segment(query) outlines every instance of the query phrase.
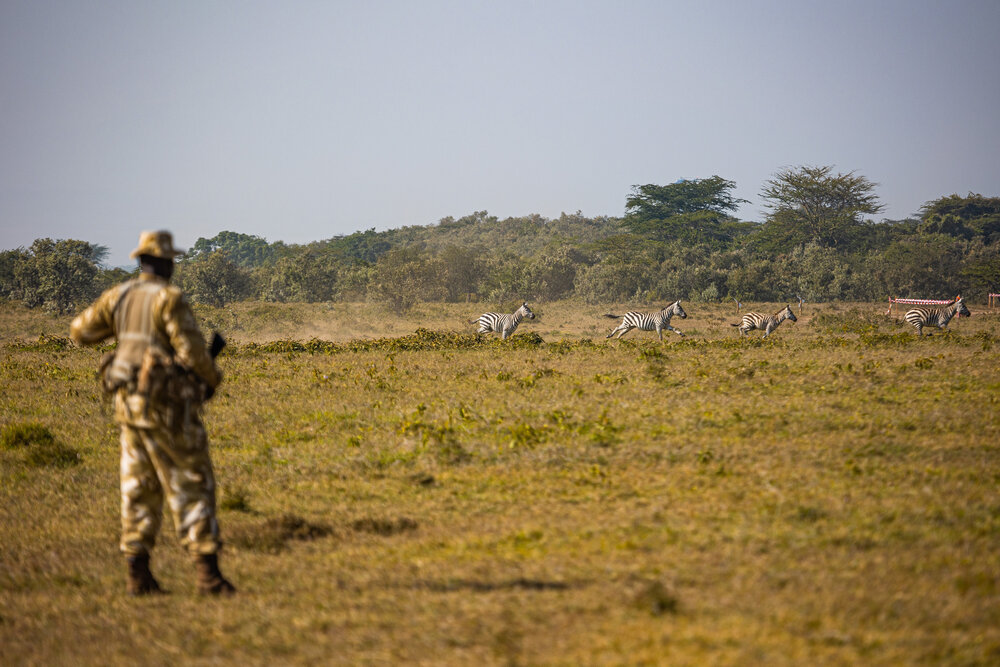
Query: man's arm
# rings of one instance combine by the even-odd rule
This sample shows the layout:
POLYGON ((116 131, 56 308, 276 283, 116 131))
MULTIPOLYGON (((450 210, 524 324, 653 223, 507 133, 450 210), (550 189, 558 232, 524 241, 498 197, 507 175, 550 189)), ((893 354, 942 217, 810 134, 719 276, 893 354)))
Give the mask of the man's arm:
POLYGON ((113 335, 113 309, 118 300, 118 296, 121 286, 116 286, 106 291, 90 306, 78 315, 72 322, 70 328, 70 338, 79 345, 94 345, 113 335))
POLYGON ((165 297, 161 314, 163 325, 178 362, 190 369, 205 381, 212 388, 216 387, 221 380, 221 373, 210 354, 196 321, 193 312, 180 290, 172 286, 165 289, 165 297))

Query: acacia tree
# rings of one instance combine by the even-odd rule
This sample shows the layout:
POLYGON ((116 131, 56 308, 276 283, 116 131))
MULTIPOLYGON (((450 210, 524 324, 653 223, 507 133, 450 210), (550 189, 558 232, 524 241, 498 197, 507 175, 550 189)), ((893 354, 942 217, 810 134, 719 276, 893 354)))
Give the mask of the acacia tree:
POLYGON ((873 190, 878 185, 854 172, 833 174, 833 166, 802 166, 782 170, 764 184, 761 195, 770 211, 762 231, 764 238, 784 244, 800 245, 810 242, 826 247, 841 247, 848 244, 862 223, 862 214, 874 214, 884 210, 873 190))
POLYGON ((626 201, 626 215, 622 223, 631 233, 662 241, 678 240, 688 243, 728 242, 736 234, 738 222, 732 215, 745 200, 732 196, 735 182, 716 175, 705 179, 680 180, 668 185, 635 185, 626 201))

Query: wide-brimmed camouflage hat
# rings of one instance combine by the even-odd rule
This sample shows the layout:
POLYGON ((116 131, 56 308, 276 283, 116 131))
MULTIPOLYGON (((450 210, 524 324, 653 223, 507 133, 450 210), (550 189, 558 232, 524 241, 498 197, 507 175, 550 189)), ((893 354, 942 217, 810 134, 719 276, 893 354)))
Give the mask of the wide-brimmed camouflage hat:
POLYGON ((172 259, 185 253, 181 250, 173 248, 172 234, 167 231, 143 231, 140 236, 138 247, 130 254, 130 258, 136 258, 142 255, 147 255, 160 258, 172 259))

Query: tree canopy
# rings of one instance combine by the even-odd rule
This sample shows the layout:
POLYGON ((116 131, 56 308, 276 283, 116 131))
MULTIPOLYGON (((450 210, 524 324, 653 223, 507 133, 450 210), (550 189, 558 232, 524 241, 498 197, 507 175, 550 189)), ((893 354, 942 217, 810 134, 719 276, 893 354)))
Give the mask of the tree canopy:
POLYGON ((4 281, 0 288, 3 296, 20 299, 30 307, 44 307, 59 313, 70 312, 76 304, 91 298, 99 290, 98 276, 101 262, 108 252, 105 247, 78 240, 55 240, 43 238, 35 240, 29 249, 5 252, 0 260, 0 276, 4 281))
POLYGON ((735 182, 716 175, 709 178, 688 180, 684 179, 668 185, 645 184, 633 186, 632 192, 626 199, 626 214, 622 222, 623 226, 634 234, 662 241, 676 240, 691 243, 725 244, 749 228, 741 228, 736 219, 732 215, 745 200, 734 197, 731 192, 736 186, 735 182))
POLYGON ((964 197, 955 194, 927 202, 921 209, 921 231, 928 233, 940 233, 967 238, 982 237, 989 243, 1000 241, 1000 197, 986 197, 980 194, 970 193, 964 197))
MULTIPOLYGON (((801 166, 781 170, 764 184, 761 195, 769 212, 765 224, 765 234, 784 244, 797 245, 812 242, 827 247, 842 247, 851 244, 855 239, 864 214, 876 214, 884 209, 874 191, 877 184, 854 172, 834 174, 832 166, 801 166)), ((772 245, 771 250, 779 250, 772 245)))
MULTIPOLYGON (((732 215, 742 201, 732 195, 736 183, 717 176, 663 185, 633 186, 624 218, 564 213, 554 220, 536 214, 500 219, 483 211, 425 226, 405 226, 378 232, 373 229, 301 245, 269 243, 259 237, 226 230, 211 239, 200 239, 178 264, 174 279, 196 303, 220 306, 242 299, 311 302, 363 300, 402 310, 427 301, 484 301, 496 305, 572 297, 592 303, 731 299, 764 301, 787 300, 799 295, 808 300, 880 300, 887 296, 946 297, 959 292, 975 300, 1000 289, 1000 197, 946 195, 926 203, 917 219, 871 221, 863 217, 881 210, 873 183, 861 175, 835 173, 832 167, 802 167, 778 172, 765 186, 770 208, 764 224, 739 221, 732 215)), ((31 247, 0 252, 0 298, 19 299, 26 305, 67 312, 132 274, 98 266, 106 251, 84 241, 39 239, 31 247)))
POLYGON ((224 251, 228 260, 242 267, 252 267, 261 265, 276 258, 284 247, 284 243, 278 242, 271 245, 262 237, 229 231, 222 231, 211 239, 199 238, 187 253, 188 259, 211 254, 218 251, 224 251))

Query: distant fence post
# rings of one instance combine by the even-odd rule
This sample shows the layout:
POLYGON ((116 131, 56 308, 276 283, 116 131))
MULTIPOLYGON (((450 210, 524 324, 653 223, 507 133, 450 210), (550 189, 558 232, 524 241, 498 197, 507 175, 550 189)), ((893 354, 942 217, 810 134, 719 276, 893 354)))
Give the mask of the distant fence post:
POLYGON ((989 297, 988 304, 988 308, 1000 307, 1000 293, 991 293, 987 296, 989 297))

